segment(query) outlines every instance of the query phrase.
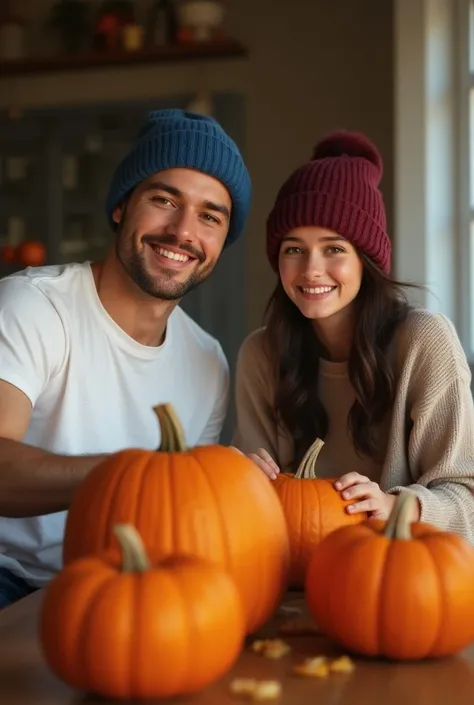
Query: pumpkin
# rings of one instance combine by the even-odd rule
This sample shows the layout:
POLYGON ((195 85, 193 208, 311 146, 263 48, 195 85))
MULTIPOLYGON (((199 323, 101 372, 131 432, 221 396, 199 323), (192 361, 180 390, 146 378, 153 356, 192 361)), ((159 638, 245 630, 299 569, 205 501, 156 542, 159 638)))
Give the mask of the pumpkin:
POLYGON ((316 474, 317 459, 324 443, 319 437, 310 447, 303 458, 296 473, 280 473, 273 482, 283 507, 287 523, 290 542, 290 560, 289 585, 293 588, 300 589, 304 588, 307 569, 312 550, 330 532, 343 525, 352 525, 360 523, 368 517, 366 513, 349 514, 345 509, 353 500, 344 500, 334 485, 338 478, 318 478, 316 474))
POLYGON ((171 556, 154 566, 150 562, 139 534, 132 525, 117 525, 114 530, 121 547, 122 559, 115 551, 76 560, 62 569, 47 588, 40 615, 40 641, 46 661, 54 673, 72 688, 108 698, 132 699, 171 697, 199 691, 226 673, 236 661, 244 643, 245 623, 243 608, 237 588, 228 574, 217 566, 199 558, 188 556, 171 556))
POLYGON ((31 241, 25 241, 19 244, 15 252, 15 258, 18 263, 24 267, 31 266, 40 266, 44 264, 46 260, 46 248, 42 242, 33 240, 31 241))
POLYGON ((286 587, 289 550, 288 534, 282 507, 268 479, 251 460, 234 449, 218 445, 202 446, 187 450, 180 423, 170 405, 160 405, 154 409, 161 427, 161 444, 159 452, 139 449, 128 449, 114 454, 90 473, 75 493, 66 522, 63 552, 64 564, 88 554, 100 552, 116 545, 112 529, 115 523, 132 523, 137 527, 154 562, 169 554, 189 553, 214 561, 229 571, 239 588, 247 618, 247 631, 251 633, 263 625, 277 608, 286 587))
POLYGON ((474 640, 474 547, 457 534, 443 531, 423 522, 409 522, 417 496, 408 491, 401 491, 387 522, 370 518, 357 526, 339 528, 324 539, 312 553, 306 580, 306 598, 309 610, 323 632, 348 650, 367 656, 381 656, 395 660, 411 660, 455 654, 474 640))

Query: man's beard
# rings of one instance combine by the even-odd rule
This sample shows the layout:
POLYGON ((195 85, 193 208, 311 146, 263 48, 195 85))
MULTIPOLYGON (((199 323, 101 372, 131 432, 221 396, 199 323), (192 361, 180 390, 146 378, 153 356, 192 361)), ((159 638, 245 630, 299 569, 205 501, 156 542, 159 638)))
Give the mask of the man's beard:
MULTIPOLYGON (((119 226, 116 242, 116 252, 118 258, 128 275, 143 292, 157 299, 168 301, 175 301, 180 299, 195 288, 207 278, 214 268, 215 263, 211 261, 199 271, 194 270, 186 281, 175 281, 177 270, 163 268, 159 276, 153 276, 147 272, 145 257, 141 253, 126 249, 123 229, 119 226)), ((175 236, 170 235, 161 237, 151 236, 143 236, 143 242, 152 242, 163 246, 170 245, 177 247, 183 252, 187 252, 201 264, 205 261, 205 255, 191 246, 186 244, 180 244, 175 236)))

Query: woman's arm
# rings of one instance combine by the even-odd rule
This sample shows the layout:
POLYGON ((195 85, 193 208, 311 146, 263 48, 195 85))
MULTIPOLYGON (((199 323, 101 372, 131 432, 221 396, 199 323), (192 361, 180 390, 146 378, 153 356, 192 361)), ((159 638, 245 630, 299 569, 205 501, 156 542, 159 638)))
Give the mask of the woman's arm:
MULTIPOLYGON (((471 392, 466 378, 451 382, 430 412, 417 417, 413 426, 409 443, 409 456, 412 469, 418 476, 415 483, 405 488, 415 493, 419 500, 421 511, 421 520, 435 525, 440 528, 461 534, 474 544, 474 410, 471 392)), ((401 491, 401 486, 390 489, 391 493, 401 491)))
POLYGON ((406 449, 407 458, 413 483, 404 488, 399 485, 388 490, 393 493, 406 489, 415 493, 419 499, 422 520, 433 524, 442 529, 457 532, 474 544, 474 404, 470 385, 471 373, 459 339, 452 323, 440 314, 426 316, 424 322, 416 332, 416 343, 411 348, 409 355, 413 364, 408 360, 404 371, 409 370, 408 402, 410 411, 411 428, 406 449))

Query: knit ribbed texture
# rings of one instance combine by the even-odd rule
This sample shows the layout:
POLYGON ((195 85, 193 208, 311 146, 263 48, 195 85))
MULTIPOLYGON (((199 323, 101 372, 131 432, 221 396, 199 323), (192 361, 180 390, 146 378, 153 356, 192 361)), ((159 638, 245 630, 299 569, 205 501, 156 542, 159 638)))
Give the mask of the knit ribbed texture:
POLYGON ((250 207, 252 191, 251 180, 237 145, 225 132, 215 119, 181 110, 173 109, 151 112, 141 127, 136 141, 131 150, 119 165, 113 177, 106 202, 106 213, 113 230, 116 226, 113 220, 113 211, 126 195, 142 181, 154 173, 173 168, 192 168, 212 176, 220 181, 228 189, 232 202, 232 210, 229 231, 225 245, 232 243, 243 231, 250 207))
MULTIPOLYGON (((330 430, 318 460, 318 476, 335 477, 353 469, 372 478, 386 492, 412 491, 421 503, 421 519, 442 529, 457 532, 474 544, 474 405, 470 387, 471 375, 462 346, 452 323, 441 314, 418 310, 410 313, 406 322, 400 326, 390 356, 394 360, 397 388, 392 411, 385 420, 380 436, 385 451, 383 462, 378 465, 369 459, 357 457, 347 430, 347 414, 355 395, 346 373, 345 386, 341 374, 341 363, 323 363, 320 370, 320 386, 327 404, 330 430), (332 365, 338 374, 327 374, 332 365)), ((255 452, 259 448, 265 448, 283 471, 290 468, 293 456, 292 438, 277 429, 272 413, 275 389, 270 365, 264 350, 264 330, 258 330, 245 340, 239 353, 236 377, 237 428, 232 443, 245 453, 255 452)))
POLYGON ((382 271, 390 272, 391 244, 386 231, 386 216, 382 196, 378 187, 382 174, 382 160, 374 145, 362 135, 355 133, 336 132, 328 136, 316 146, 313 160, 300 167, 288 178, 279 191, 273 208, 267 222, 267 254, 272 267, 278 272, 278 260, 281 241, 288 232, 296 228, 306 226, 319 226, 335 231, 369 256, 382 271))

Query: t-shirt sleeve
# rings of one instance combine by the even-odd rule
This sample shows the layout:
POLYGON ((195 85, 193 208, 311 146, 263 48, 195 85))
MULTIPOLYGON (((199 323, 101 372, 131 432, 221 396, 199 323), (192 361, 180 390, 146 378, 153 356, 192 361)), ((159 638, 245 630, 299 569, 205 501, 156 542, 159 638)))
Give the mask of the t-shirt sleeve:
POLYGON ((35 284, 19 279, 12 278, 0 281, 0 378, 21 390, 29 398, 33 407, 42 392, 54 376, 58 374, 64 362, 66 347, 65 333, 59 314, 51 302, 35 284))
POLYGON ((218 371, 216 377, 217 382, 214 393, 214 402, 209 419, 196 445, 210 445, 219 443, 222 430, 228 410, 230 381, 229 376, 229 366, 226 357, 222 348, 219 343, 216 351, 215 364, 218 371))

